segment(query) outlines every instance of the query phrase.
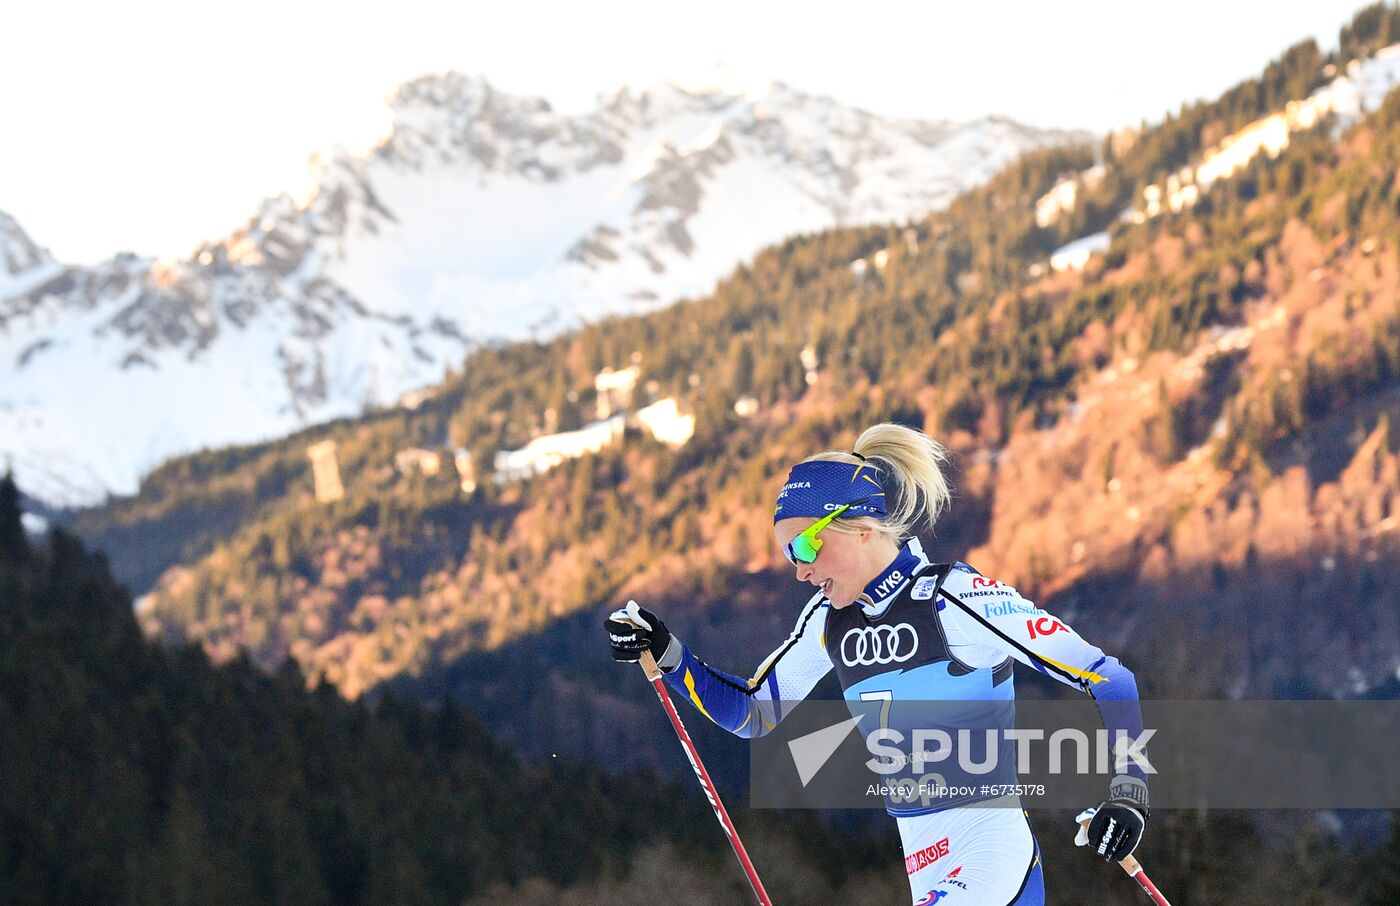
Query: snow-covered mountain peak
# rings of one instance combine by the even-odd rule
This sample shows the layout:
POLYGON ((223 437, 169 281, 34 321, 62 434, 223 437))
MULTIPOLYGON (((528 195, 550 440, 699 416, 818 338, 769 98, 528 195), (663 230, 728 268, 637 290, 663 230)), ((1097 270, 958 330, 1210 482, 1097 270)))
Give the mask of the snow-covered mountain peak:
POLYGON ((403 83, 396 89, 389 101, 390 109, 397 111, 424 105, 457 109, 469 107, 479 109, 485 106, 493 95, 508 99, 509 95, 495 90, 483 76, 453 71, 446 71, 437 73, 427 74, 403 83))
POLYGON ((11 216, 0 210, 0 300, 12 294, 11 290, 36 273, 52 268, 54 263, 47 251, 36 244, 11 216))
POLYGON ((620 91, 587 113, 563 114, 542 100, 501 92, 480 76, 441 72, 403 84, 389 104, 390 129, 381 142, 363 152, 332 150, 313 157, 306 192, 267 199, 229 235, 202 244, 188 260, 155 262, 126 255, 90 268, 66 268, 42 255, 8 218, 1 221, 0 300, 0 456, 11 455, 24 490, 53 503, 89 503, 108 492, 134 492, 139 474, 181 451, 275 437, 320 420, 351 415, 436 381, 478 343, 543 335, 599 317, 640 311, 710 291, 717 280, 763 247, 794 234, 842 225, 911 219, 938 208, 1027 149, 1086 137, 992 120, 964 124, 890 120, 776 83, 755 91, 658 85, 620 91))
POLYGON ((744 100, 743 94, 713 86, 693 87, 671 81, 660 81, 643 89, 637 97, 637 105, 647 118, 645 122, 654 123, 679 115, 718 113, 744 100))
POLYGON ((392 130, 388 138, 375 148, 371 158, 416 171, 466 169, 549 182, 580 172, 602 163, 617 163, 621 153, 612 124, 594 115, 570 116, 558 113, 544 99, 520 97, 499 91, 479 77, 450 72, 419 78, 402 86, 391 100, 392 130))

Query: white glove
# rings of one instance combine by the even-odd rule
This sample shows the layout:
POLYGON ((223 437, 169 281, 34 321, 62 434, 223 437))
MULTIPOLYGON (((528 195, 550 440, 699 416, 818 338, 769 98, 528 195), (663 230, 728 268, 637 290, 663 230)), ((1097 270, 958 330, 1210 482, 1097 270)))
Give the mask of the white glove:
POLYGON ((1089 823, 1097 812, 1097 808, 1089 808, 1076 815, 1077 832, 1074 841, 1076 846, 1085 846, 1089 845, 1088 829, 1089 823))
POLYGON ((643 614, 650 614, 641 608, 635 600, 629 600, 626 607, 617 609, 609 615, 609 619, 629 623, 640 628, 650 630, 654 628, 651 621, 643 614))

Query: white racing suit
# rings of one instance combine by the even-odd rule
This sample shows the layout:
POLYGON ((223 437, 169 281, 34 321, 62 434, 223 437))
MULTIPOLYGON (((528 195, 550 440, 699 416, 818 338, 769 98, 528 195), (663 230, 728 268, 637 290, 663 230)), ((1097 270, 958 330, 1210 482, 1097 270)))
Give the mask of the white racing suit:
MULTIPOLYGON (((982 575, 965 563, 931 565, 917 539, 910 539, 856 605, 835 610, 821 593, 806 602, 789 637, 748 680, 711 668, 678 642, 659 661, 669 683, 711 721, 743 738, 764 735, 833 668, 853 711, 864 702, 934 701, 1009 702, 1014 699, 1012 665, 1014 660, 1094 697, 1110 733, 1120 730, 1135 739, 1142 731, 1134 674, 1060 621, 1020 596, 1015 589, 982 575)), ((1039 852, 1017 799, 975 796, 950 803, 885 801, 901 833, 913 903, 948 906, 1033 906, 1044 902, 1039 852)))

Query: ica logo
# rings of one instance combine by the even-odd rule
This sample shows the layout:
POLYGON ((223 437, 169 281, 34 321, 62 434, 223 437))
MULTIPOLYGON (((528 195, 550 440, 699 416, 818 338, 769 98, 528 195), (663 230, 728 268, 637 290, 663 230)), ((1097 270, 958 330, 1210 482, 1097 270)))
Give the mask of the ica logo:
POLYGON ((1049 617, 1041 617, 1034 619, 1027 619, 1026 624, 1030 640, 1042 636, 1048 636, 1060 631, 1068 631, 1066 626, 1056 619, 1049 617))

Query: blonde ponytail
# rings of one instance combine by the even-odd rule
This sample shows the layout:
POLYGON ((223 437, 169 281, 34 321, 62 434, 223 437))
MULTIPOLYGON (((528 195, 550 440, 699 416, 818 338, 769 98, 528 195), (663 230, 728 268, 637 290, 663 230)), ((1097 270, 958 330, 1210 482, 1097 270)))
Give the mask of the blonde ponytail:
POLYGON ((878 466, 883 469, 887 488, 895 494, 887 504, 887 515, 881 520, 870 517, 836 521, 830 528, 841 526, 855 529, 862 523, 870 525, 897 541, 907 537, 925 520, 932 526, 950 502, 951 490, 944 473, 949 456, 945 447, 922 432, 892 423, 882 423, 867 428, 854 443, 852 451, 829 451, 811 456, 805 461, 824 460, 858 463, 864 460, 879 460, 878 466))

